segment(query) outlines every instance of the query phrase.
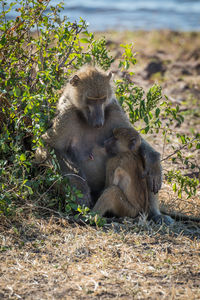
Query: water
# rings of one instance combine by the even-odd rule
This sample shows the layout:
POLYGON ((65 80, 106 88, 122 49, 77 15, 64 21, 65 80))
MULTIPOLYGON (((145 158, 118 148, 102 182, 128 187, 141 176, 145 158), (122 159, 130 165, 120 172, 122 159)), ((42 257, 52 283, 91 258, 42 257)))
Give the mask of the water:
MULTIPOLYGON (((64 11, 61 11, 61 16, 66 16, 72 21, 77 20, 81 17, 89 23, 89 29, 92 31, 102 31, 110 29, 113 30, 122 30, 126 29, 133 30, 169 29, 173 30, 190 31, 200 31, 200 1, 196 0, 169 0, 165 1, 159 0, 83 0, 65 0, 64 3, 64 11)), ((52 0, 50 5, 55 5, 61 1, 52 0)), ((10 15, 10 17, 14 17, 17 13, 13 10, 10 15)))

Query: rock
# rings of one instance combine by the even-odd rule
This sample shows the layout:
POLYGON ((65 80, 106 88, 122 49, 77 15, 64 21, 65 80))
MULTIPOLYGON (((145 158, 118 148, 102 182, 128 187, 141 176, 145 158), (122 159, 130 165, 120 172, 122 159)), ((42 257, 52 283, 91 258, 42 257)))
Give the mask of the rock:
POLYGON ((166 67, 164 66, 162 61, 160 60, 156 60, 158 61, 151 61, 146 67, 144 71, 145 73, 144 77, 146 78, 144 79, 150 79, 150 77, 154 74, 159 72, 163 75, 165 73, 166 69, 166 67))

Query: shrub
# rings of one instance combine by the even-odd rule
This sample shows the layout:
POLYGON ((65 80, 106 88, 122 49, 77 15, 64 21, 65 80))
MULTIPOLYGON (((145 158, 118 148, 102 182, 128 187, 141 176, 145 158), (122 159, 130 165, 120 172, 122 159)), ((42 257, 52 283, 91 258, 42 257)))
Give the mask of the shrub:
MULTIPOLYGON (((81 18, 79 22, 71 22, 66 19, 61 20, 59 13, 62 8, 61 3, 54 7, 50 5, 50 1, 28 0, 17 1, 20 6, 17 10, 19 15, 13 20, 8 20, 7 15, 10 10, 15 8, 15 3, 10 4, 10 8, 6 10, 5 1, 0 0, 2 11, 0 15, 0 62, 0 167, 0 213, 9 216, 16 213, 16 209, 21 208, 31 203, 36 206, 42 206, 48 209, 61 209, 63 201, 58 189, 53 188, 58 183, 63 183, 67 200, 64 210, 68 215, 73 209, 88 218, 88 209, 82 209, 74 204, 74 194, 81 196, 80 193, 69 186, 60 175, 58 164, 52 150, 52 168, 39 169, 34 162, 34 152, 37 147, 42 145, 40 137, 47 127, 49 122, 54 116, 56 103, 60 95, 60 91, 66 80, 74 70, 87 63, 96 64, 107 70, 114 61, 106 47, 106 42, 104 38, 96 40, 93 34, 88 32, 86 23, 81 18)), ((137 62, 132 50, 132 45, 122 45, 124 51, 118 68, 126 72, 126 77, 116 81, 116 96, 120 103, 128 114, 132 123, 139 121, 144 125, 141 131, 145 133, 162 131, 166 142, 170 142, 171 129, 174 122, 181 124, 184 120, 179 111, 179 107, 173 108, 167 99, 161 103, 161 86, 154 85, 146 95, 141 87, 137 87, 129 78, 133 75, 128 69, 137 62)), ((187 178, 172 170, 167 174, 168 180, 174 185, 174 191, 181 195, 183 190, 190 196, 195 193, 198 181, 187 178)), ((183 160, 181 149, 186 146, 200 148, 199 135, 192 137, 187 137, 183 135, 178 136, 182 146, 178 150, 174 148, 173 160, 178 159, 183 160)), ((188 157, 183 163, 195 168, 188 157)), ((95 218, 96 223, 102 223, 95 218)))

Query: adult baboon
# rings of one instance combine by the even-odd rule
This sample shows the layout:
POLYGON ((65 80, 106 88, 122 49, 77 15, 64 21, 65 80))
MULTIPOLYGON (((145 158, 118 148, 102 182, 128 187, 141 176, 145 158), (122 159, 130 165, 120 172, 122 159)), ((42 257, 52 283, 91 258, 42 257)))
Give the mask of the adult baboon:
POLYGON ((106 212, 111 212, 115 215, 122 217, 124 216, 135 217, 140 213, 148 213, 148 190, 144 163, 139 153, 139 149, 141 142, 141 138, 137 131, 132 128, 119 128, 113 130, 113 136, 105 141, 105 150, 112 156, 107 160, 106 171, 106 188, 97 201, 93 209, 101 215, 103 216, 106 212))
MULTIPOLYGON (((90 188, 93 199, 98 197, 104 188, 105 180, 105 173, 107 156, 99 151, 98 156, 95 157, 92 152, 94 148, 102 148, 105 140, 112 136, 112 132, 114 128, 132 128, 132 125, 114 97, 110 81, 112 74, 107 74, 100 70, 90 66, 86 66, 76 73, 68 83, 58 103, 58 114, 53 121, 53 124, 42 137, 47 144, 54 148, 64 175, 71 173, 66 165, 70 163, 76 168, 80 176, 86 180, 85 185, 90 188), (88 163, 88 156, 94 156, 92 163, 88 163)), ((143 138, 141 144, 139 151, 145 162, 146 167, 150 208, 150 215, 154 220, 159 221, 162 219, 156 195, 161 187, 162 179, 161 173, 160 154, 153 149, 143 138)), ((79 203, 91 206, 92 202, 87 196, 79 203)), ((166 216, 164 221, 171 224, 171 218, 166 216)), ((75 180, 79 181, 78 176, 75 180)))

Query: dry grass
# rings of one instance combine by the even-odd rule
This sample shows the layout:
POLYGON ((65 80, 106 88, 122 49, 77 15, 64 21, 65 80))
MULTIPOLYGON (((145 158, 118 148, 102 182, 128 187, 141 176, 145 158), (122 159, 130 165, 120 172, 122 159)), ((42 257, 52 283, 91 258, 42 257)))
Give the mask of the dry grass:
POLYGON ((21 224, 7 227, 4 223, 4 229, 1 233, 1 240, 2 248, 0 264, 0 284, 1 290, 0 299, 133 299, 199 299, 200 295, 199 284, 200 268, 199 247, 200 227, 194 224, 190 224, 192 231, 188 232, 190 227, 177 222, 172 228, 160 227, 141 220, 135 224, 129 219, 125 219, 123 224, 115 223, 108 225, 103 229, 97 229, 86 226, 69 225, 64 219, 48 218, 36 218, 32 216, 28 219, 23 219, 21 224))
MULTIPOLYGON (((70 224, 63 218, 47 215, 45 211, 33 211, 29 209, 9 220, 1 217, 0 226, 0 299, 132 299, 200 299, 200 223, 190 222, 177 222, 171 227, 159 226, 149 222, 143 217, 136 221, 129 219, 114 221, 101 229, 88 226, 80 226, 76 224, 70 224)), ((140 53, 138 72, 135 77, 143 87, 152 84, 152 78, 145 80, 142 75, 143 69, 154 53, 160 53, 164 50, 170 62, 169 67, 178 59, 182 61, 187 58, 192 51, 199 47, 200 40, 198 35, 186 34, 176 34, 152 32, 153 33, 139 33, 113 34, 109 36, 114 43, 113 53, 117 54, 117 47, 116 40, 122 42, 134 40, 140 53)), ((185 196, 181 200, 175 196, 170 186, 165 181, 160 196, 162 205, 169 211, 175 211, 194 216, 199 217, 200 201, 200 193, 198 190, 197 196, 187 200, 185 196)), ((170 68, 166 73, 166 77, 162 79, 164 92, 176 98, 183 95, 184 91, 173 92, 172 87, 176 89, 179 81, 175 74, 169 81, 170 68)), ((190 82, 190 88, 186 91, 197 98, 192 108, 199 110, 200 86, 196 88, 198 76, 193 75, 187 76, 182 77, 183 82, 190 82)), ((188 121, 182 130, 188 131, 192 127, 198 129, 200 125, 198 112, 191 111, 186 117, 188 121)), ((156 149, 162 152, 162 144, 159 136, 154 136, 149 139, 153 139, 156 149)), ((164 168, 168 169, 171 162, 165 162, 164 168)), ((192 103, 184 103, 185 107, 190 107, 192 103)), ((165 156, 170 149, 165 148, 165 156)), ((200 159, 197 152, 196 160, 200 159)))

